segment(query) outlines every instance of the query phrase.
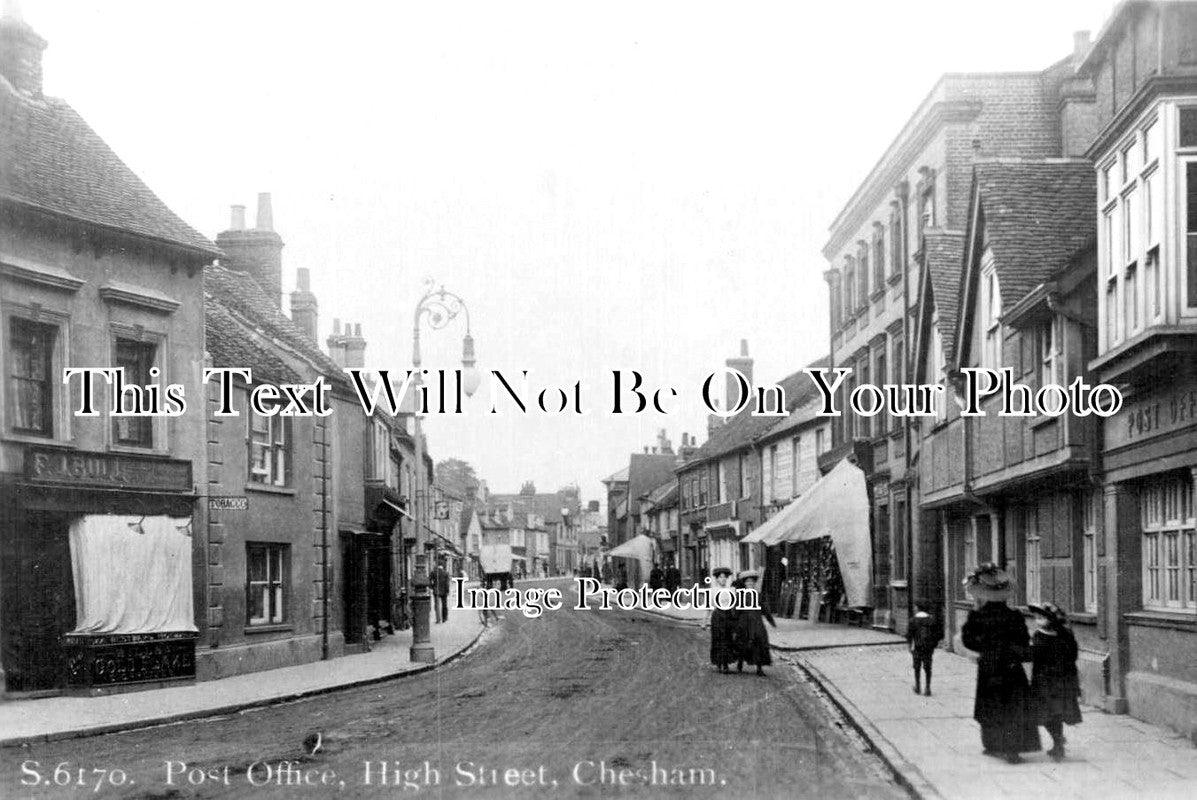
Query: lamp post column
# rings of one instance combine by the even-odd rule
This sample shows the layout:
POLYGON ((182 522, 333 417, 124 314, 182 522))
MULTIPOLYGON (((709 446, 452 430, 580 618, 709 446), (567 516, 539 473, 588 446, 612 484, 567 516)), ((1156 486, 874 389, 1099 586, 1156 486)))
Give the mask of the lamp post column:
POLYGON ((413 519, 416 531, 416 548, 412 586, 413 635, 409 655, 411 661, 418 663, 434 663, 436 650, 430 640, 430 620, 431 602, 427 556, 423 547, 424 538, 423 525, 423 482, 424 460, 419 401, 422 382, 419 326, 421 310, 417 308, 413 333, 413 388, 417 403, 413 416, 415 470, 414 475, 413 519))

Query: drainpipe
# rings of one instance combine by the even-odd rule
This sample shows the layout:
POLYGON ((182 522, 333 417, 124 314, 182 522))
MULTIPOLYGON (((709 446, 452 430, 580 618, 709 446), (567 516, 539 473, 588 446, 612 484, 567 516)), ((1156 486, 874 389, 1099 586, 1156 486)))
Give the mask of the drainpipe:
POLYGON ((322 472, 321 481, 322 485, 321 494, 322 506, 321 510, 322 520, 321 528, 322 574, 322 660, 329 660, 329 616, 328 545, 328 509, 327 505, 328 491, 328 469, 329 453, 327 443, 327 435, 328 419, 321 421, 322 472))
MULTIPOLYGON (((902 277, 902 313, 903 351, 901 355, 902 371, 900 383, 910 383, 911 366, 909 357, 910 349, 910 327, 909 322, 910 294, 908 260, 908 209, 909 203, 908 186, 904 180, 895 189, 900 208, 902 239, 900 244, 902 277)), ((916 585, 913 554, 914 500, 910 487, 911 479, 911 446, 912 442, 910 418, 905 416, 902 420, 904 451, 904 479, 903 492, 905 503, 903 526, 907 559, 907 605, 908 619, 913 616, 914 597, 916 585)))

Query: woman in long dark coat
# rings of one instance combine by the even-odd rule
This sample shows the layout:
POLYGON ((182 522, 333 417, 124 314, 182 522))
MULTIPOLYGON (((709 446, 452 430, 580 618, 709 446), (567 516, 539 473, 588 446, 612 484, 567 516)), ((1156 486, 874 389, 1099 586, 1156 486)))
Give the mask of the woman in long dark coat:
POLYGON ((981 724, 983 748, 987 754, 1004 756, 1009 763, 1021 762, 1020 753, 1040 750, 1038 727, 1030 706, 1030 689, 1021 663, 1030 659, 1030 639, 1022 614, 1005 604, 1014 588, 1005 572, 992 563, 978 568, 964 583, 979 606, 970 612, 962 631, 963 645, 979 654, 974 719, 981 724))
MULTIPOLYGON (((764 676, 763 666, 772 665, 768 634, 764 624, 765 619, 776 629, 776 624, 770 612, 762 606, 756 609, 742 609, 738 612, 739 650, 738 670, 742 671, 744 662, 757 666, 756 675, 764 676)), ((757 589, 759 574, 754 570, 749 570, 741 573, 735 584, 737 588, 757 589)))
MULTIPOLYGON (((736 637, 738 620, 737 616, 738 612, 734 609, 725 610, 717 608, 708 611, 702 627, 711 627, 710 661, 723 673, 730 672, 729 664, 737 659, 738 653, 736 637)), ((717 592, 729 593, 728 578, 732 575, 730 568, 720 567, 713 571, 712 595, 717 592)))
POLYGON ((1053 746, 1047 753, 1055 760, 1062 760, 1065 754, 1064 745, 1063 724, 1074 725, 1081 723, 1081 713, 1077 698, 1081 694, 1076 664, 1078 650, 1075 638, 1068 626, 1066 614, 1053 604, 1045 603, 1040 605, 1028 605, 1036 617, 1037 629, 1032 638, 1031 646, 1033 667, 1031 689, 1038 721, 1047 729, 1053 740, 1053 746))

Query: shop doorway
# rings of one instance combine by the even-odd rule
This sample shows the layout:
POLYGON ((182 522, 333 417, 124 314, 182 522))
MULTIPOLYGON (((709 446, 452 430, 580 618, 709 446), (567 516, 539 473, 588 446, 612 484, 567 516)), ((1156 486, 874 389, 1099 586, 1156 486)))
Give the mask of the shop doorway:
POLYGON ((76 612, 69 537, 70 515, 51 512, 31 511, 17 514, 12 527, 3 538, 2 562, 4 566, 3 585, 3 655, 8 691, 23 692, 57 689, 65 686, 68 669, 61 637, 76 627, 76 612))

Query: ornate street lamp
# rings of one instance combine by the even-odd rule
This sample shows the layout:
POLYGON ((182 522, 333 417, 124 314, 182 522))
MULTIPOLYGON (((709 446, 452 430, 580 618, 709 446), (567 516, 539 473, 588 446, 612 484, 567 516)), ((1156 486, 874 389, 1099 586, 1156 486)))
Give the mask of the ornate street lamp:
MULTIPOLYGON (((430 639, 430 605, 428 558, 423 546, 425 540, 424 531, 428 527, 424 517, 423 443, 418 406, 414 418, 414 445, 415 467, 413 507, 413 517, 416 528, 416 540, 415 573, 412 581, 414 592, 412 597, 413 633, 410 657, 412 662, 429 663, 435 662, 435 651, 430 639)), ((416 306, 413 325, 413 395, 418 400, 422 383, 420 338, 421 320, 426 318, 430 330, 441 330, 460 314, 465 315, 466 331, 463 343, 461 386, 467 397, 473 395, 480 383, 480 376, 475 366, 474 342, 470 332, 468 309, 461 297, 440 287, 436 289, 432 281, 427 280, 425 293, 416 306)))

